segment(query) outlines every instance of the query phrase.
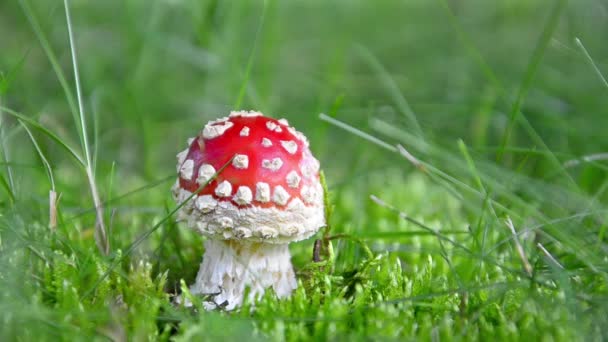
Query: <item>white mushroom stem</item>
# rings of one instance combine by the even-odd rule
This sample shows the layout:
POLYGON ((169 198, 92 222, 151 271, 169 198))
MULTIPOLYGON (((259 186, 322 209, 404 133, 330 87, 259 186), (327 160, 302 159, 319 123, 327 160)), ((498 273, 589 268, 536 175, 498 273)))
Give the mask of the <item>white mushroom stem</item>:
POLYGON ((278 298, 288 297, 297 286, 295 276, 290 259, 288 244, 276 244, 252 242, 241 242, 233 240, 227 240, 207 239, 205 243, 205 253, 195 283, 190 289, 191 293, 206 296, 205 309, 213 309, 220 306, 229 311, 239 306, 243 303, 245 289, 249 286, 249 300, 253 301, 260 298, 264 293, 266 288, 272 287, 278 298))

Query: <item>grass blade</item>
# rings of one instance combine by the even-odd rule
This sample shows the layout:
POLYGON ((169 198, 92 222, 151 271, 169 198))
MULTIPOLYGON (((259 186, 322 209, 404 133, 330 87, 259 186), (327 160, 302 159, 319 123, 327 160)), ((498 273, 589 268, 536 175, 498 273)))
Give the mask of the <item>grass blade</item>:
MULTIPOLYGON (((78 114, 76 103, 67 80, 62 70, 58 60, 50 45, 49 41, 44 34, 42 28, 35 15, 33 10, 30 5, 28 0, 20 0, 19 3, 35 34, 50 63, 53 70, 62 88, 75 123, 78 122, 78 114)), ((83 138, 78 130, 81 143, 83 142, 83 138)))
POLYGON ((535 78, 536 74, 548 45, 551 39, 552 35, 556 28, 563 9, 567 1, 565 0, 558 0, 550 14, 530 60, 524 77, 520 85, 515 101, 512 105, 507 126, 503 134, 500 150, 498 152, 497 161, 502 161, 504 154, 504 150, 508 144, 517 118, 521 113, 521 107, 535 78))
POLYGON ((397 147, 393 146, 369 134, 355 128, 340 121, 328 116, 322 112, 319 116, 320 119, 340 128, 359 137, 364 139, 392 152, 398 152, 397 147))
POLYGON ((596 74, 599 78, 605 87, 608 89, 608 82, 604 76, 603 75, 599 68, 593 60, 591 56, 586 49, 581 41, 577 36, 575 40, 576 45, 580 48, 583 53, 591 66, 596 74))
POLYGON ((267 7, 267 1, 264 1, 263 6, 262 12, 254 40, 252 49, 250 54, 248 60, 243 81, 242 81, 238 96, 234 105, 234 109, 238 109, 241 107, 246 91, 251 71, 252 68, 262 32, 266 15, 267 7))
POLYGON ((19 124, 20 123, 27 133, 43 164, 46 173, 50 183, 51 189, 55 192, 55 183, 51 166, 48 160, 45 156, 36 140, 31 131, 23 121, 19 120, 19 124))
POLYGON ((2 155, 2 160, 5 164, 8 178, 8 182, 5 181, 7 186, 10 186, 6 189, 9 189, 11 194, 13 194, 14 183, 12 169, 10 165, 8 151, 5 144, 7 140, 5 137, 4 130, 2 110, 2 99, 0 96, 0 151, 2 155))
POLYGON ((12 199, 14 200, 13 190, 15 186, 14 181, 12 168, 9 162, 9 153, 5 143, 8 139, 5 133, 3 121, 2 96, 7 93, 10 85, 16 76, 18 71, 22 69, 27 56, 30 52, 28 50, 15 66, 10 69, 5 75, 0 69, 0 147, 2 155, 2 161, 6 163, 6 167, 8 179, 7 183, 5 178, 6 185, 10 186, 10 193, 12 199))
POLYGON ((57 215, 58 197, 56 191, 54 178, 52 169, 50 164, 48 160, 45 156, 36 140, 31 131, 20 119, 19 122, 24 129, 27 133, 39 156, 42 162, 48 178, 50 183, 51 188, 49 191, 49 226, 51 230, 55 230, 57 225, 57 215))
POLYGON ((57 143, 61 147, 77 161, 81 166, 85 166, 86 164, 82 157, 71 147, 66 143, 58 136, 54 133, 30 118, 25 116, 22 114, 11 109, 6 107, 0 106, 0 110, 2 110, 6 113, 16 118, 21 121, 26 123, 35 128, 57 143))
MULTIPOLYGON (((509 95, 505 88, 491 68, 489 63, 485 61, 478 49, 474 45, 461 26, 456 19, 455 15, 445 1, 446 0, 442 0, 442 5, 446 11, 452 26, 458 34, 458 38, 466 47, 471 57, 475 59, 478 65, 486 77, 498 90, 503 99, 509 95)), ((523 125, 523 128, 534 143, 542 147, 545 151, 539 153, 545 154, 549 161, 553 163, 557 171, 563 174, 570 183, 576 185, 571 177, 565 170, 553 151, 549 149, 547 145, 525 116, 521 112, 521 103, 517 106, 511 106, 515 111, 511 111, 511 115, 523 125)), ((555 15, 555 12, 560 12, 565 5, 566 0, 557 0, 559 1, 554 8, 553 14, 547 24, 552 24, 551 19, 556 21, 560 14, 555 15)), ((501 160, 505 152, 513 150, 506 146, 504 139, 496 151, 497 160, 501 160)), ((543 36, 542 36, 538 43, 542 42, 543 36)), ((533 64, 531 59, 529 66, 533 64)), ((550 40, 551 33, 547 39, 550 40)), ((520 86, 520 93, 523 87, 520 86)), ((510 129, 507 129, 510 136, 510 129)), ((540 63, 541 55, 538 61, 540 63)), ((538 48, 535 52, 539 52, 538 48)))
POLYGON ((84 107, 82 96, 75 44, 69 8, 68 0, 64 0, 64 6, 70 46, 77 98, 79 125, 82 146, 84 151, 86 164, 85 169, 91 193, 97 213, 96 226, 96 239, 99 249, 102 253, 107 255, 109 252, 109 239, 107 235, 103 214, 103 208, 97 187, 93 168, 88 138, 84 107))
POLYGON ((15 201, 15 196, 13 192, 11 187, 3 175, 0 174, 0 186, 5 189, 11 203, 14 203, 15 201))
POLYGON ((366 48, 360 45, 357 45, 357 50, 366 62, 378 75, 381 82, 390 94, 399 110, 414 128, 418 137, 423 139, 423 133, 418 121, 416 115, 403 95, 397 84, 377 58, 366 48))

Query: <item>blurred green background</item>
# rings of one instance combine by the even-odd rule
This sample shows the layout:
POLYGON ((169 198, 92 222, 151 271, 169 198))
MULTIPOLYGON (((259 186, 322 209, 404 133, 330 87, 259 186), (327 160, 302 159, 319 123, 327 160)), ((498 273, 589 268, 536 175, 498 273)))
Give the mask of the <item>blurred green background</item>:
MULTIPOLYGON (((63 1, 40 0, 0 2, 0 87, 2 160, 0 197, 1 281, 9 290, 2 300, 6 337, 32 339, 38 329, 48 338, 116 334, 130 338, 193 338, 210 324, 241 325, 246 336, 252 319, 258 336, 282 339, 348 337, 425 337, 486 338, 572 338, 601 337, 606 318, 607 247, 606 243, 608 84, 600 73, 608 74, 608 4, 601 0, 551 1, 547 0, 269 1, 208 1, 186 0, 70 1, 84 106, 97 183, 110 230, 111 256, 100 256, 93 239, 95 215, 85 172, 58 144, 30 125, 41 152, 48 160, 60 198, 57 236, 48 231, 49 179, 27 131, 8 110, 15 110, 58 135, 65 144, 81 151, 78 122, 74 120, 61 76, 75 100, 75 87, 63 1), (172 308, 163 292, 174 293, 183 277, 190 284, 202 254, 201 238, 170 223, 160 225, 108 279, 107 293, 84 297, 117 256, 175 207, 168 194, 175 172, 175 154, 209 121, 237 109, 255 109, 277 118, 284 117, 308 136, 326 174, 333 204, 332 232, 357 238, 386 260, 372 265, 362 246, 336 238, 335 273, 311 277, 336 290, 328 290, 325 302, 344 301, 329 307, 322 303, 301 312, 268 298, 255 315, 191 314, 172 308), (352 323, 301 328, 295 317, 318 317, 320 312, 359 317, 351 277, 360 270, 381 294, 360 295, 365 305, 406 296, 408 280, 422 275, 428 261, 430 273, 421 280, 420 294, 451 288, 468 289, 504 281, 524 281, 530 292, 485 294, 463 309, 463 298, 442 305, 420 298, 423 313, 402 307, 360 317, 369 327, 353 330, 352 323), (154 310, 134 299, 127 318, 112 320, 118 307, 100 304, 140 293, 132 285, 133 277, 147 278, 154 310), (458 232, 447 245, 369 199, 372 194, 434 229, 458 232), (74 301, 63 305, 55 282, 62 277, 50 271, 72 262, 74 301), (526 275, 512 236, 503 221, 508 215, 522 231, 523 246, 536 272, 526 275), (384 148, 319 118, 321 112, 389 144, 384 148), (396 261, 403 269, 403 284, 385 294, 382 273, 393 274, 396 261), (398 143, 427 165, 418 169, 392 149, 398 143), (26 326, 31 336, 16 327, 32 314, 44 324, 26 326), (541 303, 517 317, 517 311, 529 301, 541 303), (151 270, 133 270, 140 260, 152 262, 151 270), (47 326, 71 327, 63 333, 50 334, 47 326), (168 270, 167 283, 160 287, 156 277, 168 270), (286 319, 281 327, 269 322, 273 315, 286 319), (564 313, 549 319, 542 313, 554 309, 564 313), (403 330, 386 323, 405 320, 403 330), (74 320, 74 312, 93 314, 74 320), (559 259, 557 268, 547 255, 559 259)), ((312 241, 299 243, 292 249, 295 267, 303 269, 310 260, 312 241)), ((293 300, 294 307, 310 299, 303 295, 293 300)), ((220 337, 227 332, 219 330, 206 337, 220 337)))

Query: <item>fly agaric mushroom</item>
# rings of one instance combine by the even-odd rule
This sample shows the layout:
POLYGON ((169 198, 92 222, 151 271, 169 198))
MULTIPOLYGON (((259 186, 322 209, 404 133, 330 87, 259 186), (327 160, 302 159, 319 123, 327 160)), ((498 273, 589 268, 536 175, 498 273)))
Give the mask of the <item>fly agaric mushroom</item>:
POLYGON ((297 286, 288 248, 288 243, 308 238, 325 225, 323 191, 319 178, 319 162, 312 156, 306 136, 291 127, 285 119, 275 120, 255 111, 231 112, 230 116, 209 122, 196 138, 189 139, 188 148, 177 155, 179 178, 172 189, 174 198, 179 204, 193 196, 178 212, 178 220, 187 222, 188 226, 206 237, 204 256, 194 284, 190 289, 191 293, 205 295, 211 302, 205 302, 205 308, 210 309, 221 306, 229 311, 241 305, 246 287, 250 288, 249 299, 254 300, 262 296, 267 288, 272 288, 278 297, 288 297, 297 286))

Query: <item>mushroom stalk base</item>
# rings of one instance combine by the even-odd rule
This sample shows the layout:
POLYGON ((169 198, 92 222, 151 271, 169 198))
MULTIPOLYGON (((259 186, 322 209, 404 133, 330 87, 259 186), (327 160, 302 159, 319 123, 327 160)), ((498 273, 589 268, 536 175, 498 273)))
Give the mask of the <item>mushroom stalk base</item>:
POLYGON ((242 304, 246 287, 249 288, 249 300, 254 301, 262 296, 267 288, 271 287, 279 298, 288 297, 297 286, 295 276, 290 259, 288 244, 277 244, 242 242, 231 240, 221 240, 207 239, 205 243, 205 251, 195 284, 190 287, 191 294, 206 296, 204 303, 205 308, 209 310, 221 307, 228 311, 234 309, 242 304))

